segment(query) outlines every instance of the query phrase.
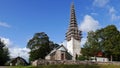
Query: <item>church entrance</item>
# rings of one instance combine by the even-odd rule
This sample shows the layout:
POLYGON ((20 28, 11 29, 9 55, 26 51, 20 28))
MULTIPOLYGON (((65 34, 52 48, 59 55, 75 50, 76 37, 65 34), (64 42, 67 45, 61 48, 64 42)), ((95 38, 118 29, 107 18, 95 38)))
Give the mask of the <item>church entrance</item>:
POLYGON ((61 60, 64 60, 64 53, 62 53, 61 56, 61 60))

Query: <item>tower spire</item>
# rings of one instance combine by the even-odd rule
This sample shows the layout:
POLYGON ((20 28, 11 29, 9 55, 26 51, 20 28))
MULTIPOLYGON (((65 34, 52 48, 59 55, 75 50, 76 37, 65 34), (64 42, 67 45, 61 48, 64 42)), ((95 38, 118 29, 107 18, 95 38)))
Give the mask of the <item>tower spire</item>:
POLYGON ((81 31, 78 30, 78 28, 76 18, 74 6, 74 3, 72 1, 71 8, 70 21, 69 27, 67 32, 66 35, 66 39, 67 41, 71 40, 71 36, 72 37, 77 40, 81 40, 81 31))
POLYGON ((74 0, 72 0, 72 3, 74 3, 74 0))
POLYGON ((80 46, 81 36, 81 32, 78 28, 76 17, 75 13, 74 4, 73 2, 71 5, 70 21, 70 22, 68 30, 66 34, 67 46, 68 51, 72 56, 72 60, 76 60, 76 57, 80 55, 81 47, 80 46))

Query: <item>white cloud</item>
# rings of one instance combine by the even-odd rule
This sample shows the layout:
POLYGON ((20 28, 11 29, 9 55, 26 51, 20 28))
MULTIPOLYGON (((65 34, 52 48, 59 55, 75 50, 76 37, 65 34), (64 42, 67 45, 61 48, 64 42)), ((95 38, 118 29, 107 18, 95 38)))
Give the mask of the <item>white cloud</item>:
POLYGON ((88 39, 84 37, 84 38, 81 39, 81 45, 80 43, 81 47, 83 47, 84 43, 85 44, 87 40, 88 39))
POLYGON ((12 27, 10 25, 4 22, 0 22, 0 26, 10 28, 8 27, 12 27))
POLYGON ((99 28, 99 22, 89 15, 85 15, 84 18, 84 19, 81 23, 79 27, 79 29, 85 32, 94 31, 99 28))
POLYGON ((117 12, 114 7, 110 7, 109 9, 109 13, 112 21, 120 19, 120 16, 115 14, 117 13, 117 12))
POLYGON ((103 7, 107 5, 109 1, 110 0, 94 0, 93 3, 93 5, 99 7, 103 7))
POLYGON ((99 14, 97 13, 93 13, 95 12, 92 13, 90 14, 95 16, 99 14))
POLYGON ((65 40, 59 45, 65 45, 63 46, 67 47, 67 41, 65 40))
POLYGON ((8 48, 9 49, 10 57, 13 58, 20 56, 21 57, 27 60, 28 62, 29 54, 30 50, 28 48, 24 47, 25 48, 15 47, 15 46, 11 41, 9 38, 0 37, 0 38, 8 48))
POLYGON ((0 37, 1 41, 5 43, 4 44, 8 47, 10 47, 12 43, 9 38, 0 37))
POLYGON ((14 48, 9 48, 11 58, 14 58, 19 56, 22 57, 28 61, 29 55, 28 53, 31 51, 29 49, 25 47, 24 48, 12 47, 14 48))
POLYGON ((115 7, 111 7, 109 10, 109 13, 112 14, 116 12, 117 11, 113 8, 115 7))

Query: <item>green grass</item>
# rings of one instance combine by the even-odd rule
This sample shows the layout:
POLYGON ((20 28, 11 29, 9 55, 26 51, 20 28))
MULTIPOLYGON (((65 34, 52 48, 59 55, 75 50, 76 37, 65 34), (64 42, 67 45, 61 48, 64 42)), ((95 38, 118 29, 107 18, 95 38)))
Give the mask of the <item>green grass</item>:
POLYGON ((99 65, 98 64, 99 68, 120 68, 120 65, 117 65, 109 64, 107 65, 99 65))
POLYGON ((14 66, 8 68, 120 68, 120 65, 42 65, 37 67, 31 66, 14 66))

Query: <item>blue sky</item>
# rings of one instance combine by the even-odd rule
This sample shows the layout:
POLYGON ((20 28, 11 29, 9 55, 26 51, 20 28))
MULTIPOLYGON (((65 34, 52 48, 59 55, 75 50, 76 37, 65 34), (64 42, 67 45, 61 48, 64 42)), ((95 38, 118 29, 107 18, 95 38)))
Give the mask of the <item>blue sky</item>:
MULTIPOLYGON (((51 38, 49 39, 59 44, 60 43, 62 43, 65 39, 65 34, 68 28, 70 16, 70 8, 72 1, 73 0, 0 0, 0 37, 3 38, 8 41, 5 42, 11 45, 11 46, 15 46, 19 48, 23 48, 26 47, 28 40, 33 37, 33 35, 37 32, 44 32, 51 38)), ((87 32, 93 30, 94 30, 105 27, 105 26, 113 24, 116 25, 119 30, 120 30, 120 8, 120 0, 74 0, 75 9, 76 13, 77 21, 79 28, 79 29, 83 31, 83 35, 82 44, 83 45, 86 40, 87 32)))

